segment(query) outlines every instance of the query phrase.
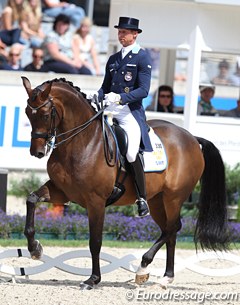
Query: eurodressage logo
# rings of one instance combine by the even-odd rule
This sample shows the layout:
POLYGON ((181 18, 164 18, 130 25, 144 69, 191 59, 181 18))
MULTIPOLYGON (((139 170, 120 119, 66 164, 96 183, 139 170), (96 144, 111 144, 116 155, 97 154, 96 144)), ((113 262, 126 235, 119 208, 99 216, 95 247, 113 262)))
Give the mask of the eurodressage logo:
POLYGON ((162 293, 160 292, 147 291, 143 289, 140 289, 136 291, 132 290, 128 290, 126 293, 126 300, 131 301, 135 300, 140 302, 145 301, 162 301, 160 300, 167 301, 188 301, 195 302, 202 305, 206 301, 232 301, 236 302, 240 301, 240 293, 232 292, 218 292, 214 293, 208 292, 172 292, 171 290, 162 293))

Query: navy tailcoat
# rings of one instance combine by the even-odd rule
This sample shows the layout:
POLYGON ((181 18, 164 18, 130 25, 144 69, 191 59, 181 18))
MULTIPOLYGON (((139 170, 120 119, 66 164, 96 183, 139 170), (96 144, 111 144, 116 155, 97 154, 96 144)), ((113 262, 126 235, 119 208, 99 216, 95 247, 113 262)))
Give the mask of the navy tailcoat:
POLYGON ((105 75, 102 86, 98 92, 100 100, 103 99, 105 94, 113 92, 121 95, 121 105, 129 104, 128 105, 134 117, 137 121, 141 130, 141 141, 140 148, 144 151, 152 151, 152 148, 148 133, 148 128, 146 122, 146 118, 144 109, 142 103, 143 98, 147 97, 150 88, 151 76, 151 59, 148 53, 137 44, 122 60, 121 51, 110 56, 106 65, 105 75))

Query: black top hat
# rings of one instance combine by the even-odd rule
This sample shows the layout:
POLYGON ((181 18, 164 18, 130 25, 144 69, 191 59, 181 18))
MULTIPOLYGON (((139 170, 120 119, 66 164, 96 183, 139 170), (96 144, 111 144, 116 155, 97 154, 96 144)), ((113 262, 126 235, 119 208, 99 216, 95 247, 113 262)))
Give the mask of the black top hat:
POLYGON ((142 30, 138 28, 139 22, 139 20, 134 18, 126 17, 119 17, 119 24, 114 26, 114 28, 119 28, 133 30, 138 31, 136 32, 141 33, 142 31, 142 30))

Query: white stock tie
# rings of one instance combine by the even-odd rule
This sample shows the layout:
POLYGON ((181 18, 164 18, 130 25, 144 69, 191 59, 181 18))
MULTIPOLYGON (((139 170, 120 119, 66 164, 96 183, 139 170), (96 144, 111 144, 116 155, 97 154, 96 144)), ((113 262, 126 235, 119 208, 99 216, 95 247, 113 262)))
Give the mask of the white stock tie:
POLYGON ((122 60, 126 55, 127 54, 125 49, 123 47, 122 50, 122 60))

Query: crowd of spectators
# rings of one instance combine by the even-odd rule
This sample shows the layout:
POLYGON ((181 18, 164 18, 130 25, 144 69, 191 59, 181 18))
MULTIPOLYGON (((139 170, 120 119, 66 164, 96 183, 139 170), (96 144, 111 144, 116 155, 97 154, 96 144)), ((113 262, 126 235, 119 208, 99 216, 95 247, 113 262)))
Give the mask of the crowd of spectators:
MULTIPOLYGON (((214 98, 216 86, 208 82, 208 84, 199 84, 199 99, 197 102, 197 115, 208 116, 218 116, 229 117, 240 118, 240 99, 236 99, 236 107, 226 111, 222 110, 218 110, 213 106, 212 101, 213 97, 214 98)), ((153 95, 149 105, 145 106, 147 111, 154 111, 168 113, 183 113, 183 109, 179 109, 179 107, 176 107, 174 101, 174 92, 172 87, 168 85, 164 84, 164 85, 159 86, 153 95)))
MULTIPOLYGON (((101 75, 101 69, 95 41, 91 33, 92 21, 86 16, 83 8, 67 1, 53 0, 0 0, 0 70, 46 72, 92 75, 101 75), (51 19, 50 26, 46 30, 43 26, 44 15, 51 19)), ((240 86, 240 60, 237 61, 234 75, 229 76, 230 63, 224 58, 218 65, 219 70, 217 75, 209 81, 209 86, 200 86, 200 99, 198 102, 198 115, 219 115, 216 109, 212 106, 211 101, 215 92, 215 85, 225 85, 240 86)), ((172 87, 163 85, 158 88, 153 97, 151 105, 146 110, 175 113, 179 112, 174 105, 174 93, 172 87)), ((220 115, 240 117, 240 101, 237 99, 237 107, 220 115)))
POLYGON ((79 74, 100 75, 100 66, 94 40, 90 33, 91 27, 91 20, 86 19, 84 9, 80 7, 70 3, 57 0, 2 0, 0 8, 0 70, 49 72, 79 74), (45 15, 52 18, 48 30, 44 30, 43 23, 43 16, 45 15), (86 43, 90 43, 89 49, 86 49, 86 43), (81 34, 85 36, 80 40, 81 34), (85 49, 84 54, 80 53, 85 49))

